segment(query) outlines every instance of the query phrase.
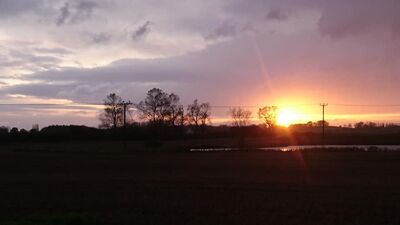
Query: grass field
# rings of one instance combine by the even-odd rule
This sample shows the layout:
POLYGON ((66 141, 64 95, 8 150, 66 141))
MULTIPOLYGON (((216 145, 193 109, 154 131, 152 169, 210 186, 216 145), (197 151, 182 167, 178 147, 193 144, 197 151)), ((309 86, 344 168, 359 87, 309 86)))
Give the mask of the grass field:
MULTIPOLYGON (((92 149, 84 152, 46 151, 0 151, 0 224, 18 225, 121 224, 279 224, 400 224, 400 152, 267 152, 255 151, 188 153, 99 152, 92 149)), ((51 148, 58 148, 55 143, 51 148)))

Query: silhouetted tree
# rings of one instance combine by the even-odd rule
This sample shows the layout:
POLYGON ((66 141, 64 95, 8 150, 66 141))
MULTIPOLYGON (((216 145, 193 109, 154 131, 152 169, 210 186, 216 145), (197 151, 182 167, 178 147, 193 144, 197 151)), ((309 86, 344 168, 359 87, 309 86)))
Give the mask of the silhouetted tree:
POLYGON ((182 126, 184 126, 186 121, 187 121, 187 117, 185 116, 184 111, 183 105, 182 105, 179 110, 178 112, 178 116, 176 121, 177 123, 177 125, 182 126))
POLYGON ((367 128, 375 128, 379 127, 379 124, 378 124, 374 122, 367 122, 366 125, 367 128))
POLYGON ((375 128, 382 127, 386 126, 384 124, 380 124, 373 122, 359 122, 354 124, 354 128, 359 128, 357 129, 364 128, 375 128))
POLYGON ((147 93, 145 100, 140 102, 136 105, 136 108, 141 112, 141 116, 143 119, 147 119, 148 121, 154 124, 158 122, 163 121, 165 116, 166 116, 166 107, 165 107, 168 103, 168 95, 160 89, 156 88, 150 89, 147 93))
POLYGON ((19 131, 18 128, 14 127, 10 130, 10 134, 13 135, 18 135, 19 131))
POLYGON ((168 116, 167 120, 169 124, 170 125, 174 126, 179 125, 184 125, 184 110, 183 105, 180 104, 180 100, 179 96, 173 93, 171 93, 168 97, 169 99, 168 116))
POLYGON ((313 124, 314 127, 323 127, 324 123, 325 125, 325 127, 329 127, 329 123, 326 121, 320 120, 314 123, 313 124))
POLYGON ((115 128, 122 125, 123 123, 123 107, 121 103, 123 102, 122 98, 114 93, 112 93, 108 95, 104 101, 104 111, 100 116, 101 125, 99 126, 102 128, 106 128, 113 127, 115 128))
POLYGON ((234 107, 230 109, 229 112, 232 118, 232 125, 238 127, 243 127, 248 125, 251 117, 252 112, 249 110, 245 110, 240 107, 234 107))
POLYGON ((135 107, 140 111, 142 119, 145 119, 152 124, 175 125, 179 124, 183 115, 183 106, 179 102, 179 96, 173 93, 169 94, 158 88, 154 88, 149 90, 146 97, 144 101, 139 102, 135 107))
POLYGON ((354 128, 358 128, 357 129, 365 127, 364 126, 364 122, 358 122, 354 124, 354 128))
POLYGON ((203 103, 199 104, 197 99, 195 100, 194 100, 193 104, 189 104, 187 108, 187 118, 189 125, 194 125, 197 127, 201 125, 204 127, 207 123, 208 122, 210 122, 211 110, 210 104, 208 103, 203 103))
POLYGON ((252 112, 248 110, 245 110, 240 107, 234 107, 229 110, 229 112, 232 118, 232 125, 234 126, 233 131, 237 136, 238 146, 241 148, 245 147, 245 136, 246 130, 245 132, 246 127, 249 123, 251 116, 252 112))
POLYGON ((266 106, 262 108, 259 108, 258 113, 258 117, 263 121, 266 126, 266 127, 271 128, 275 126, 276 124, 277 110, 277 106, 266 106))

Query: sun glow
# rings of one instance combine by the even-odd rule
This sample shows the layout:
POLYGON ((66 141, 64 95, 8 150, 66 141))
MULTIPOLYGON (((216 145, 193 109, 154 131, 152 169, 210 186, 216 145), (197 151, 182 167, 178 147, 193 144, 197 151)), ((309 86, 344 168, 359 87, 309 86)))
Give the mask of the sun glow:
POLYGON ((300 118, 300 115, 296 110, 288 108, 283 108, 278 110, 276 120, 278 125, 287 127, 291 125, 292 124, 299 122, 300 118))

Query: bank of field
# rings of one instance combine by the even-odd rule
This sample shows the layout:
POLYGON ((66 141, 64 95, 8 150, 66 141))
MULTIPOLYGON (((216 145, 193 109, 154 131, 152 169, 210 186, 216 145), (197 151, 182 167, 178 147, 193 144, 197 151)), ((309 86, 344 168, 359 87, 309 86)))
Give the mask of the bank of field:
POLYGON ((97 153, 92 151, 70 153, 63 151, 59 152, 45 151, 5 151, 0 151, 0 224, 147 224, 278 224, 400 224, 400 152, 264 152, 258 151, 191 153, 140 153, 118 152, 97 153))

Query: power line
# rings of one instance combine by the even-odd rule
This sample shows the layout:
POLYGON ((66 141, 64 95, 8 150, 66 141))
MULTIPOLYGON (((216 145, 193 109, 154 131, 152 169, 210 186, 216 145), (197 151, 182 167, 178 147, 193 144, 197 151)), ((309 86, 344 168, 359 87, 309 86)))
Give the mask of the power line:
POLYGON ((332 106, 336 106, 353 107, 400 107, 400 104, 329 104, 332 106))
MULTIPOLYGON (((104 103, 95 103, 91 102, 93 103, 0 103, 0 106, 87 106, 104 106, 104 103)), ((328 104, 331 106, 356 107, 400 107, 400 104, 349 104, 333 103, 335 104, 328 104)), ((236 107, 249 108, 261 108, 266 106, 267 105, 274 105, 276 104, 267 104, 265 105, 211 105, 212 108, 232 108, 236 107)), ((292 104, 276 105, 278 107, 294 107, 299 106, 297 107, 304 106, 320 106, 320 104, 316 103, 311 103, 309 104, 292 104)), ((183 106, 187 106, 190 104, 186 104, 183 106)))
POLYGON ((316 103, 314 104, 293 104, 277 105, 273 104, 261 105, 211 105, 212 108, 232 108, 236 107, 249 108, 262 108, 266 106, 270 106, 285 107, 305 106, 317 106, 320 104, 316 103))
POLYGON ((87 105, 98 106, 102 106, 105 104, 101 103, 0 103, 0 106, 83 106, 87 105))
MULTIPOLYGON (((87 105, 96 106, 102 106, 105 104, 101 103, 0 103, 0 106, 83 106, 87 105)), ((211 107, 216 108, 231 108, 235 107, 250 108, 261 108, 267 106, 265 105, 211 105, 211 107)), ((316 106, 319 104, 297 104, 293 105, 277 105, 278 107, 295 106, 316 106)), ((187 104, 183 106, 187 106, 190 104, 187 104)))

